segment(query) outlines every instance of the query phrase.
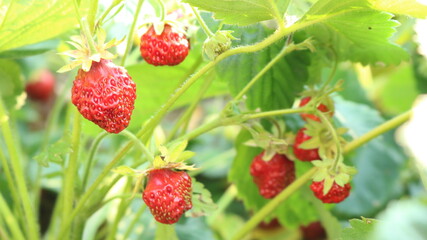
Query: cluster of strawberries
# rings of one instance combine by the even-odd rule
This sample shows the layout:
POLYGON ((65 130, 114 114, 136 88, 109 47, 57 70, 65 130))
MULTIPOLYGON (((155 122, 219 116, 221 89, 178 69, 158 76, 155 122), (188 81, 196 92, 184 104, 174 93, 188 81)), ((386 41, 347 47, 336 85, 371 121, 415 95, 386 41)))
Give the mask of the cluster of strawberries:
MULTIPOLYGON (((284 154, 277 153, 269 160, 262 159, 265 152, 262 152, 253 159, 250 168, 250 172, 256 185, 258 186, 260 195, 268 199, 275 197, 295 180, 295 164, 284 154)), ((316 197, 325 203, 339 203, 349 196, 351 187, 349 183, 347 183, 342 186, 334 182, 331 188, 325 194, 324 189, 324 179, 320 181, 313 181, 310 187, 316 197)), ((306 133, 307 128, 303 126, 297 133, 292 147, 294 156, 301 161, 310 161, 321 160, 319 153, 319 148, 313 148, 301 147, 302 144, 312 139, 312 137, 306 133)), ((309 123, 317 124, 313 122, 321 122, 320 118, 314 114, 310 113, 302 113, 301 115, 302 119, 309 123)), ((334 112, 327 106, 321 103, 316 108, 330 118, 332 117, 334 112)), ((300 108, 306 105, 311 101, 311 97, 304 97, 300 103, 300 108)), ((305 124, 308 126, 311 124, 305 124)))

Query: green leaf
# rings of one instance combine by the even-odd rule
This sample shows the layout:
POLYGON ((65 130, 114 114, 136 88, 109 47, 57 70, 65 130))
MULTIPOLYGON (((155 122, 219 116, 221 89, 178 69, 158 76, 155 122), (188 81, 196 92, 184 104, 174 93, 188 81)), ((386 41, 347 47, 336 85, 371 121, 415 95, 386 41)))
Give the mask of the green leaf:
POLYGON ((48 163, 51 162, 59 164, 63 163, 64 159, 63 160, 63 155, 67 154, 72 152, 71 143, 71 136, 69 132, 67 132, 63 137, 56 142, 48 146, 46 150, 41 152, 36 156, 33 158, 43 166, 48 166, 48 163))
MULTIPOLYGON (((2 22, 0 30, 0 51, 11 49, 26 45, 43 41, 52 38, 77 27, 78 22, 75 13, 73 5, 73 0, 26 0, 24 1, 13 1, 9 4, 0 5, 0 9, 5 9, 5 16, 2 22)), ((90 1, 81 1, 82 5, 87 3, 90 1)), ((81 7, 82 11, 87 8, 81 7)))
POLYGON ((188 217, 198 217, 202 216, 209 215, 214 211, 218 208, 217 207, 216 204, 212 201, 211 194, 207 189, 205 189, 203 184, 194 180, 193 181, 193 187, 192 202, 193 208, 184 214, 188 217))
POLYGON ((375 228, 371 239, 379 240, 380 239, 400 239, 423 240, 427 235, 427 204, 425 196, 422 198, 406 199, 404 200, 396 201, 387 206, 385 211, 378 215, 379 221, 375 224, 375 228))
POLYGON ((270 5, 270 1, 264 0, 261 1, 257 0, 219 0, 215 1, 207 0, 183 0, 182 2, 188 3, 194 6, 207 11, 213 12, 216 19, 223 20, 223 23, 228 24, 234 24, 242 26, 251 24, 266 20, 272 19, 273 17, 272 6, 270 5))
MULTIPOLYGON (((243 202, 247 210, 256 212, 262 208, 269 200, 262 197, 259 193, 258 187, 256 186, 250 173, 250 166, 254 157, 262 151, 258 148, 249 147, 242 144, 252 137, 248 131, 244 130, 239 133, 239 134, 236 140, 236 148, 237 154, 233 162, 229 175, 229 180, 236 185, 238 192, 238 197, 243 200, 243 202)), ((312 205, 303 194, 303 189, 302 189, 295 192, 274 211, 265 221, 268 221, 276 216, 282 224, 290 228, 299 226, 301 224, 307 224, 316 220, 317 220, 317 215, 312 205)), ((311 164, 302 163, 296 162, 297 176, 301 175, 309 168, 311 164)))
MULTIPOLYGON (((203 65, 203 63, 200 58, 201 51, 194 51, 188 55, 184 62, 177 66, 171 67, 168 66, 160 67, 153 66, 145 63, 138 64, 126 67, 130 76, 131 76, 137 85, 137 96, 135 106, 130 124, 130 129, 140 129, 142 123, 156 113, 167 100, 179 85, 193 73, 194 69, 203 65)), ((191 103, 199 92, 199 90, 205 78, 201 78, 179 98, 172 109, 191 103)), ((204 97, 206 98, 227 93, 226 85, 220 81, 214 81, 204 97)), ((211 77, 208 73, 205 77, 211 77)), ((215 74, 213 71, 209 74, 215 74)))
POLYGON ((408 15, 413 17, 420 18, 426 18, 427 16, 427 5, 420 3, 420 1, 416 0, 386 0, 388 1, 380 0, 370 0, 371 3, 373 8, 383 11, 390 12, 396 14, 408 15))
POLYGON ((125 176, 134 176, 138 174, 136 170, 131 168, 127 166, 121 166, 114 168, 112 171, 115 173, 125 176))
POLYGON ((15 50, 11 50, 0 52, 0 58, 10 58, 14 59, 27 57, 29 56, 38 55, 46 52, 52 49, 17 49, 15 50))
MULTIPOLYGON (((350 196, 345 200, 334 207, 334 214, 342 217, 363 216, 372 216, 384 207, 389 201, 398 197, 403 191, 399 176, 404 165, 408 158, 404 155, 401 147, 397 145, 394 139, 394 132, 390 131, 366 143, 350 155, 346 156, 346 160, 350 160, 357 169, 358 173, 353 178, 352 183, 353 187, 350 196)), ((341 97, 334 98, 337 116, 340 116, 340 121, 348 128, 352 138, 355 139, 370 131, 385 121, 377 110, 365 105, 343 100, 341 97)))
MULTIPOLYGON (((246 94, 247 98, 246 102, 248 107, 252 109, 260 108, 264 111, 291 107, 297 94, 303 90, 303 87, 308 78, 308 67, 310 63, 309 55, 308 51, 297 51, 289 54, 275 64, 270 70, 266 72, 250 90, 246 94)), ((217 70, 221 77, 228 82, 230 90, 233 95, 237 95, 258 72, 275 56, 279 53, 284 44, 284 40, 277 42, 264 50, 255 53, 243 54, 232 56, 224 60, 218 65, 217 70)), ((261 25, 257 25, 245 29, 244 33, 240 33, 236 30, 235 36, 241 39, 238 45, 244 45, 259 42, 272 33, 272 29, 267 29, 261 25)), ((296 34, 293 39, 297 42, 303 39, 300 34, 296 34)))
POLYGON ((364 65, 382 62, 385 64, 398 64, 403 60, 408 60, 408 54, 400 47, 389 40, 399 23, 392 19, 393 15, 372 9, 367 0, 348 0, 338 2, 334 0, 319 0, 307 13, 304 19, 320 21, 318 23, 306 29, 320 42, 318 48, 325 48, 329 47, 333 48, 340 60, 349 60, 355 62, 360 62, 364 65))
MULTIPOLYGON (((16 62, 9 60, 4 59, 0 59, 0 93, 9 109, 16 105, 18 101, 22 101, 22 99, 18 99, 18 96, 23 93, 24 89, 24 85, 23 80, 21 74, 21 68, 16 62)), ((18 104, 21 105, 22 103, 18 104)))
POLYGON ((352 227, 343 229, 342 234, 342 240, 353 240, 368 239, 369 236, 373 230, 377 223, 377 220, 364 218, 360 219, 353 219, 349 220, 350 226, 352 227))

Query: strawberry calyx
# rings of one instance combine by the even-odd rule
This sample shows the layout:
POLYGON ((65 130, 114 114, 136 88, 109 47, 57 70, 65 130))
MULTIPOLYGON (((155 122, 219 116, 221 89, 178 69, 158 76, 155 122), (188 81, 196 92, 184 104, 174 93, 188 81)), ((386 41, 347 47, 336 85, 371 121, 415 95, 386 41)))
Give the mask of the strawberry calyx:
POLYGON ((166 168, 172 168, 182 170, 195 170, 198 168, 194 168, 194 165, 188 165, 183 162, 193 157, 195 154, 194 152, 185 150, 188 144, 186 140, 179 142, 170 144, 168 147, 161 145, 159 147, 160 155, 155 156, 153 164, 153 169, 166 168))
POLYGON ((119 44, 124 40, 119 40, 113 39, 109 42, 105 42, 106 38, 106 33, 103 29, 99 28, 96 34, 96 39, 97 41, 90 44, 90 40, 91 36, 89 36, 82 34, 79 36, 72 36, 70 41, 66 41, 77 49, 66 51, 59 54, 67 56, 74 58, 71 63, 64 66, 60 68, 57 72, 61 73, 69 71, 77 67, 81 67, 82 71, 88 72, 91 68, 93 61, 98 62, 102 59, 111 60, 116 56, 106 50, 119 44))
POLYGON ((326 195, 331 189, 334 183, 342 187, 343 187, 350 182, 351 177, 357 173, 357 170, 353 167, 345 165, 342 160, 343 156, 341 154, 339 164, 334 169, 334 160, 329 158, 321 160, 312 161, 313 165, 318 168, 313 177, 313 182, 320 182, 324 181, 323 188, 323 195, 326 195))
MULTIPOLYGON (((331 132, 328 128, 323 122, 319 122, 308 118, 307 124, 304 125, 305 131, 304 129, 304 134, 312 138, 305 141, 298 146, 298 148, 309 150, 310 149, 318 149, 320 157, 325 158, 333 158, 337 150, 337 144, 334 139, 331 132)), ((339 144, 345 144, 346 142, 342 135, 346 133, 349 130, 345 128, 337 128, 335 130, 339 137, 339 144)))
POLYGON ((233 36, 232 35, 233 31, 229 30, 218 30, 214 35, 209 37, 204 41, 203 46, 203 52, 206 57, 210 60, 214 60, 217 56, 230 49, 231 47, 232 40, 236 40, 238 39, 233 36))
POLYGON ((282 133, 285 127, 282 121, 280 124, 282 128, 273 134, 264 130, 261 124, 255 121, 251 126, 247 125, 248 124, 243 125, 251 134, 253 138, 244 143, 245 145, 253 147, 259 147, 265 150, 262 158, 264 161, 268 161, 272 159, 275 154, 282 154, 287 155, 290 151, 289 144, 287 140, 281 138, 282 133))

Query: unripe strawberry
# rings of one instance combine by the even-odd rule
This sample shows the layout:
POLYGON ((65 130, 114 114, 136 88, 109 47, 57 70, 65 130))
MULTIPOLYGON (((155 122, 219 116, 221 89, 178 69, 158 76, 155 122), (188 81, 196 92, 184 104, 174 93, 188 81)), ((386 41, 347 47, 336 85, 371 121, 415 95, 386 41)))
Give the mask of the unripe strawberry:
POLYGON ((256 185, 258 186, 260 194, 265 198, 269 199, 274 197, 279 194, 282 190, 294 181, 295 177, 295 171, 294 162, 289 160, 285 155, 279 154, 275 154, 270 160, 266 161, 262 159, 265 153, 264 151, 258 155, 254 158, 252 163, 250 167, 250 172, 256 185))
POLYGON ((25 90, 29 98, 36 101, 45 102, 54 94, 55 81, 55 77, 49 70, 45 69, 43 69, 35 74, 26 85, 25 90))
POLYGON ((93 62, 90 69, 87 73, 82 69, 79 70, 74 82, 72 90, 72 102, 83 116, 96 124, 100 127, 111 133, 119 133, 128 126, 134 108, 134 104, 136 97, 136 88, 135 84, 124 68, 116 65, 110 60, 101 59, 101 62, 93 62))
POLYGON ((306 141, 310 140, 312 137, 303 132, 307 129, 305 128, 301 128, 297 133, 295 137, 295 142, 293 146, 293 150, 295 155, 299 160, 304 161, 309 161, 318 160, 320 159, 319 152, 318 154, 319 149, 318 148, 312 149, 304 149, 299 147, 300 145, 306 141))
POLYGON ((151 26, 146 33, 141 36, 140 48, 141 56, 146 62, 155 66, 161 66, 166 65, 173 66, 178 64, 182 62, 186 57, 188 55, 190 44, 184 33, 177 30, 169 24, 165 24, 162 34, 157 35, 153 25, 151 26))
POLYGON ((161 169, 156 169, 149 171, 147 178, 147 185, 142 196, 144 201, 149 208, 152 214, 157 221, 164 224, 172 224, 177 222, 184 213, 192 208, 192 181, 190 176, 184 171, 176 171, 166 168, 161 169))
POLYGON ((312 182, 310 186, 311 190, 313 191, 314 195, 324 203, 338 203, 342 201, 348 197, 350 193, 351 187, 349 183, 348 183, 343 186, 338 185, 335 181, 327 194, 325 196, 323 193, 324 184, 324 180, 321 181, 316 182, 312 182))
MULTIPOLYGON (((312 120, 320 122, 320 118, 317 116, 313 114, 307 113, 301 113, 300 115, 303 120, 307 121, 307 119, 312 119, 312 120)), ((322 112, 328 112, 328 116, 331 117, 333 116, 334 112, 329 109, 325 104, 321 103, 316 108, 322 112)), ((306 97, 302 99, 299 105, 301 107, 305 106, 306 105, 311 101, 311 97, 306 97)))

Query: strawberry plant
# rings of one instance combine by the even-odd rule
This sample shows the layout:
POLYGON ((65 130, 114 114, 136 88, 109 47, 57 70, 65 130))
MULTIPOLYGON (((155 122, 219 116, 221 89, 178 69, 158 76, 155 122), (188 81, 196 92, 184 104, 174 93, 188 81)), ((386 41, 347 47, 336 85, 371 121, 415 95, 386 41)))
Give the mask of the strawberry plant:
POLYGON ((10 240, 69 239, 195 239, 272 239, 427 239, 427 157, 422 136, 426 135, 427 47, 426 28, 427 4, 416 0, 217 0, 113 0, 107 1, 51 0, 7 1, 0 2, 0 188, 0 239, 10 240))

